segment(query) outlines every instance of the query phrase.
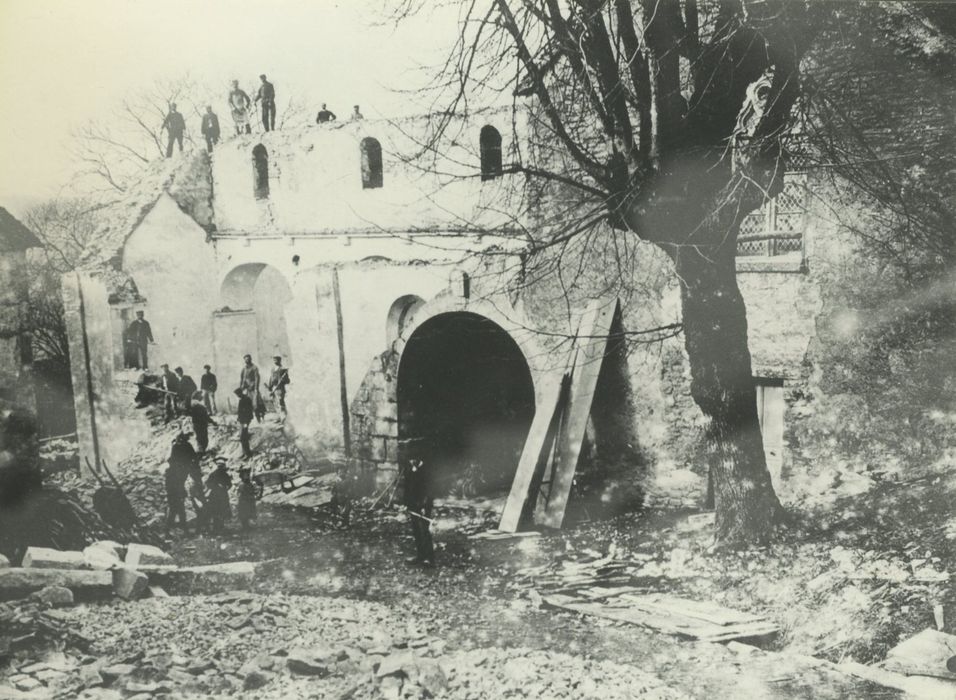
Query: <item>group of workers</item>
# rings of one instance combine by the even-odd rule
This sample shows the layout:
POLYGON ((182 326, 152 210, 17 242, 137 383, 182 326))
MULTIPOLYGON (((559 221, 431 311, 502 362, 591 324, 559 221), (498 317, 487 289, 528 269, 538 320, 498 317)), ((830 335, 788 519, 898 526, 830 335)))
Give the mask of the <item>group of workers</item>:
MULTIPOLYGON (((184 411, 190 415, 198 451, 189 441, 190 433, 181 432, 175 439, 168 461, 166 476, 167 513, 166 524, 167 534, 177 522, 187 529, 185 503, 188 496, 197 515, 197 531, 205 530, 215 534, 221 533, 232 514, 229 494, 233 484, 228 468, 228 460, 221 456, 214 458, 215 468, 203 482, 201 461, 208 448, 208 426, 215 423, 211 417, 217 410, 215 398, 218 382, 209 365, 205 365, 201 390, 197 391, 195 381, 178 366, 172 373, 165 363, 162 367, 162 389, 166 414, 184 411)), ((249 427, 254 417, 261 421, 267 411, 260 390, 260 374, 250 355, 245 355, 236 394, 239 398, 237 415, 241 430, 240 439, 244 460, 252 456, 249 427)), ((243 530, 247 530, 256 517, 256 499, 262 495, 262 483, 253 483, 251 468, 243 467, 239 471, 237 514, 243 530)), ((277 412, 284 415, 286 411, 285 396, 290 381, 288 369, 282 366, 282 356, 274 356, 274 366, 266 384, 277 412)))
MULTIPOLYGON (((200 463, 209 446, 209 425, 217 425, 212 417, 218 413, 216 398, 219 383, 209 364, 204 365, 199 386, 180 366, 172 370, 164 363, 160 367, 159 386, 151 387, 140 381, 140 392, 158 391, 162 394, 164 417, 167 423, 178 415, 189 415, 198 451, 189 443, 189 434, 181 432, 173 443, 166 472, 167 515, 166 522, 167 534, 177 522, 187 530, 185 504, 188 496, 197 515, 197 529, 219 534, 231 516, 230 494, 233 484, 226 457, 214 458, 215 468, 204 481, 200 463)), ((421 441, 407 441, 402 471, 404 501, 415 545, 415 554, 407 563, 431 567, 434 563, 434 548, 430 531, 434 494, 431 470, 426 465, 426 456, 419 446, 421 441)), ((261 392, 261 375, 251 356, 245 354, 235 395, 238 399, 237 417, 240 428, 240 442, 244 460, 252 456, 250 427, 254 418, 261 422, 267 411, 261 392)), ((142 311, 137 311, 135 320, 125 330, 127 366, 146 370, 148 366, 148 345, 153 343, 152 330, 142 311)), ((250 467, 239 469, 237 516, 244 531, 256 517, 256 499, 262 495, 262 483, 254 484, 250 467)), ((281 356, 276 355, 266 386, 272 399, 274 410, 282 416, 286 414, 286 393, 291 381, 281 356)))
MULTIPOLYGON (((250 113, 254 105, 258 104, 261 110, 261 120, 264 131, 269 132, 275 130, 276 110, 275 86, 261 73, 259 87, 253 100, 239 85, 239 81, 234 79, 227 100, 237 135, 251 134, 250 113)), ((174 146, 177 142, 181 153, 183 150, 183 141, 186 129, 185 120, 176 103, 171 103, 162 127, 168 134, 166 157, 171 157, 174 151, 174 146)), ((211 152, 220 139, 221 131, 218 117, 211 106, 207 106, 201 122, 201 132, 206 144, 207 151, 211 152)), ((336 114, 328 109, 323 102, 315 120, 318 125, 336 121, 336 114)), ((364 119, 359 105, 354 105, 351 117, 352 121, 364 119)))

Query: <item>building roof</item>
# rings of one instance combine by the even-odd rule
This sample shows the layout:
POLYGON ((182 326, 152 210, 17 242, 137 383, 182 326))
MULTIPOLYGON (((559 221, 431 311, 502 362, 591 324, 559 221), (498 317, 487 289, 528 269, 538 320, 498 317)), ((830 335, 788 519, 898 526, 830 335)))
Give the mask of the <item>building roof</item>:
POLYGON ((18 251, 33 247, 38 247, 42 244, 35 234, 5 209, 0 206, 0 251, 18 251))
POLYGON ((197 151, 174 158, 158 160, 150 164, 141 178, 119 199, 105 207, 101 213, 102 224, 85 251, 79 267, 88 270, 105 266, 116 267, 115 260, 120 255, 127 240, 153 208, 162 195, 168 194, 183 211, 207 231, 213 229, 212 196, 212 181, 208 156, 205 151, 197 151))

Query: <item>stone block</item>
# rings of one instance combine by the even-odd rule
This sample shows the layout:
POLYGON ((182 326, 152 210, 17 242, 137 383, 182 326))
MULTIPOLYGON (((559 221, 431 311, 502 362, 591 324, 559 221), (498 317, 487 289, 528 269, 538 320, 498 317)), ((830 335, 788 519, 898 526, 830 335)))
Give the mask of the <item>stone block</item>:
POLYGON ((49 586, 60 586, 70 589, 76 595, 92 598, 112 597, 112 578, 110 572, 88 570, 64 569, 8 568, 0 570, 0 600, 9 600, 23 597, 49 586))
POLYGON ((149 583, 147 575, 134 569, 122 567, 112 570, 112 579, 114 591, 116 595, 126 600, 134 600, 142 596, 147 590, 149 583))
POLYGON ((49 585, 32 594, 31 597, 44 604, 54 607, 62 607, 74 604, 74 597, 72 591, 68 588, 58 585, 49 585))
POLYGON ((376 435, 395 438, 398 438, 398 426, 397 419, 392 419, 387 417, 377 416, 374 422, 373 431, 376 435))
POLYGON ((134 569, 143 566, 173 566, 175 563, 171 556, 159 548, 152 545, 131 543, 128 547, 125 559, 126 566, 134 569))
POLYGON ((396 437, 389 437, 385 439, 385 457, 381 461, 386 462, 384 461, 398 462, 399 458, 399 444, 397 436, 397 429, 396 432, 396 437))
POLYGON ((7 568, 11 566, 9 559, 8 559, 4 555, 0 554, 0 569, 7 568))
POLYGON ((82 552, 76 551, 63 551, 54 549, 38 547, 29 547, 22 561, 22 568, 55 569, 86 569, 90 568, 86 561, 82 552))
POLYGON ((151 582, 158 578, 162 583, 164 589, 171 593, 216 590, 246 589, 250 587, 255 575, 255 564, 251 562, 235 562, 203 566, 184 567, 168 570, 151 576, 151 582))
POLYGON ((326 647, 318 647, 314 648, 295 648, 290 651, 286 663, 291 672, 304 675, 325 676, 329 674, 332 666, 336 660, 336 653, 326 647))
POLYGON ((122 566, 122 562, 124 549, 118 544, 106 541, 101 541, 88 546, 83 551, 83 556, 86 563, 89 568, 100 570, 108 570, 122 566))

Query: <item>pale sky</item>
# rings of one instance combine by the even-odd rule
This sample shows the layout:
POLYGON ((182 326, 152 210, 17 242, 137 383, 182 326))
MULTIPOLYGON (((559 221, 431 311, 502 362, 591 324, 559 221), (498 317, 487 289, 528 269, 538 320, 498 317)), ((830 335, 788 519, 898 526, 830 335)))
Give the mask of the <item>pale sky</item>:
POLYGON ((262 72, 276 85, 279 109, 293 92, 315 112, 323 101, 342 118, 347 118, 353 104, 360 104, 366 117, 385 117, 422 110, 391 89, 418 86, 423 78, 415 66, 438 59, 438 47, 455 31, 456 9, 421 16, 397 28, 380 25, 389 0, 83 0, 0 0, 0 83, 4 88, 0 111, 0 150, 4 161, 0 176, 0 204, 20 216, 28 206, 55 194, 70 180, 73 166, 68 149, 71 129, 92 119, 107 120, 125 96, 144 84, 189 73, 199 82, 222 86, 223 104, 214 105, 225 128, 231 128, 224 102, 231 78, 237 78, 246 90, 254 89, 262 72))

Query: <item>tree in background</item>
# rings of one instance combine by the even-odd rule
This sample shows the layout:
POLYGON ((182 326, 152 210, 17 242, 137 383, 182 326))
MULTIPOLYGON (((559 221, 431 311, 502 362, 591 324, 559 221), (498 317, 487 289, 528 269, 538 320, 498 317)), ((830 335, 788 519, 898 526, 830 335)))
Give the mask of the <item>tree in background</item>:
MULTIPOLYGON (((707 452, 715 490, 717 540, 728 545, 767 541, 782 513, 764 460, 747 339, 746 309, 735 278, 736 241, 741 220, 781 187, 785 160, 783 141, 792 123, 792 109, 800 94, 800 63, 810 46, 823 13, 820 7, 792 1, 622 0, 491 0, 469 3, 462 12, 461 32, 435 83, 440 115, 451 115, 484 98, 514 95, 531 102, 531 142, 505 169, 526 175, 540 191, 545 212, 533 235, 532 251, 560 245, 576 237, 593 237, 596 230, 624 232, 657 246, 670 258, 680 287, 684 341, 690 362, 692 396, 706 418, 707 452)), ((451 116, 439 116, 423 153, 440 153, 451 116)), ((416 11, 409 2, 398 13, 416 11)))

